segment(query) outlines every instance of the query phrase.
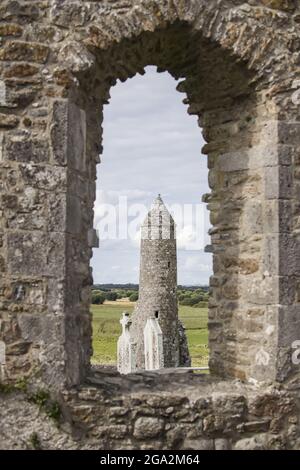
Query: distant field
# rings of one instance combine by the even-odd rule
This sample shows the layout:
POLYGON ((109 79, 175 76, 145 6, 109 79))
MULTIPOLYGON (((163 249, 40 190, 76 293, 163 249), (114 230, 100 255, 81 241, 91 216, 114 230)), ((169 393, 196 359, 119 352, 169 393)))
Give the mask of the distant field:
MULTIPOLYGON (((100 364, 113 364, 117 362, 116 351, 117 341, 121 331, 120 319, 121 315, 124 311, 132 312, 134 308, 134 303, 117 302, 109 302, 102 305, 92 305, 91 309, 93 316, 93 346, 94 352, 92 362, 100 364)), ((208 354, 207 308, 196 308, 185 306, 179 306, 179 316, 185 325, 189 346, 193 366, 207 366, 208 354)))

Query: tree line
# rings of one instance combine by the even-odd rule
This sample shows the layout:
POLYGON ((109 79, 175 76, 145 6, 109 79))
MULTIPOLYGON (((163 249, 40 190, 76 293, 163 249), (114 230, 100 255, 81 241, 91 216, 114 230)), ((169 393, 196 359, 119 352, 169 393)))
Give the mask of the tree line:
MULTIPOLYGON (((92 290, 92 304, 99 305, 103 304, 106 301, 116 301, 122 299, 127 299, 131 302, 136 302, 138 299, 138 289, 116 288, 111 288, 99 286, 95 286, 92 290)), ((190 287, 178 286, 177 292, 177 296, 179 305, 195 307, 196 308, 204 308, 208 306, 209 295, 209 291, 206 286, 202 287, 190 287)))

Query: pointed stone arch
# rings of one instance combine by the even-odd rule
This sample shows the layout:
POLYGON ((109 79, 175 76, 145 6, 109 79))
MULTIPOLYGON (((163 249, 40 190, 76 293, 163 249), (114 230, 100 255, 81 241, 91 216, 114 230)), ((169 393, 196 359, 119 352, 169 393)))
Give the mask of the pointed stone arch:
POLYGON ((297 159, 299 117, 293 94, 297 90, 296 43, 298 35, 297 10, 286 0, 283 9, 273 8, 274 2, 256 1, 251 6, 239 1, 202 0, 76 1, 52 0, 43 11, 37 6, 16 12, 8 8, 5 14, 13 22, 19 13, 24 25, 17 41, 9 33, 0 54, 4 77, 5 113, 1 119, 6 190, 3 200, 5 214, 3 304, 1 339, 6 343, 6 367, 8 378, 14 381, 21 373, 33 377, 37 370, 43 381, 54 387, 80 384, 88 373, 91 350, 91 323, 88 305, 91 279, 89 263, 93 241, 93 206, 95 195, 96 164, 101 153, 102 109, 109 101, 109 91, 118 79, 123 80, 143 71, 146 65, 152 64, 182 80, 177 90, 185 93, 189 114, 197 114, 207 143, 202 151, 208 155, 210 195, 204 196, 211 214, 214 275, 211 280, 212 295, 209 318, 211 359, 211 370, 217 374, 249 380, 283 380, 296 373, 290 360, 292 340, 299 336, 298 305, 297 159), (38 218, 21 218, 25 208, 28 212, 33 207, 38 218), (262 351, 269 364, 264 365, 257 353, 262 351), (24 16, 32 19, 31 23, 24 23, 24 16), (19 63, 28 60, 23 69, 19 63))

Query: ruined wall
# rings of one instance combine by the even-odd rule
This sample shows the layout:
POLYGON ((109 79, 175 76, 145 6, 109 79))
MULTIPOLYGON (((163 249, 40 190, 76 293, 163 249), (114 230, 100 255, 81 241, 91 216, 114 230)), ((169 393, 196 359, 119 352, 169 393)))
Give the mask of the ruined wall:
MULTIPOLYGON (((298 365, 291 361, 294 340, 300 339, 299 304, 299 88, 299 27, 300 9, 298 0, 254 0, 247 2, 236 0, 144 0, 128 1, 2 0, 0 7, 0 135, 1 195, 0 258, 1 279, 0 300, 1 382, 11 383, 25 378, 33 384, 58 390, 82 383, 89 372, 91 349, 91 324, 89 310, 90 287, 92 280, 89 263, 95 241, 93 226, 96 167, 101 149, 103 106, 109 102, 109 90, 116 82, 144 72, 144 67, 151 64, 181 80, 177 90, 184 93, 189 114, 197 114, 207 143, 203 151, 208 155, 210 195, 204 196, 211 214, 214 275, 211 280, 212 296, 209 316, 210 368, 218 375, 250 381, 281 381, 297 390, 298 365)), ((285 421, 278 432, 281 437, 288 429, 285 421)))
POLYGON ((149 372, 138 375, 128 375, 122 378, 113 371, 95 372, 86 386, 64 392, 59 403, 46 401, 41 407, 40 393, 25 392, 12 392, 0 395, 0 417, 2 428, 0 439, 0 449, 65 449, 124 450, 128 449, 157 450, 275 450, 300 449, 299 414, 299 391, 293 392, 270 386, 260 387, 242 384, 238 381, 222 381, 190 373, 177 373, 164 371, 161 375, 149 372), (53 406, 62 413, 53 413, 53 406))

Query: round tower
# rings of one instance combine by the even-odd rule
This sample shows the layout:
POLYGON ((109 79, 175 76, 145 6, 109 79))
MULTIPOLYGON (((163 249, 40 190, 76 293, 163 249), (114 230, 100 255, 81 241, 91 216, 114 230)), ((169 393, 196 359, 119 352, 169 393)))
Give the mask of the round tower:
POLYGON ((176 245, 175 224, 160 195, 155 200, 141 228, 140 280, 139 285, 139 298, 132 319, 131 334, 137 344, 137 368, 144 369, 144 338, 143 333, 147 319, 153 317, 157 317, 163 334, 164 367, 176 367, 180 365, 179 327, 176 289, 177 285, 177 262, 176 245))

